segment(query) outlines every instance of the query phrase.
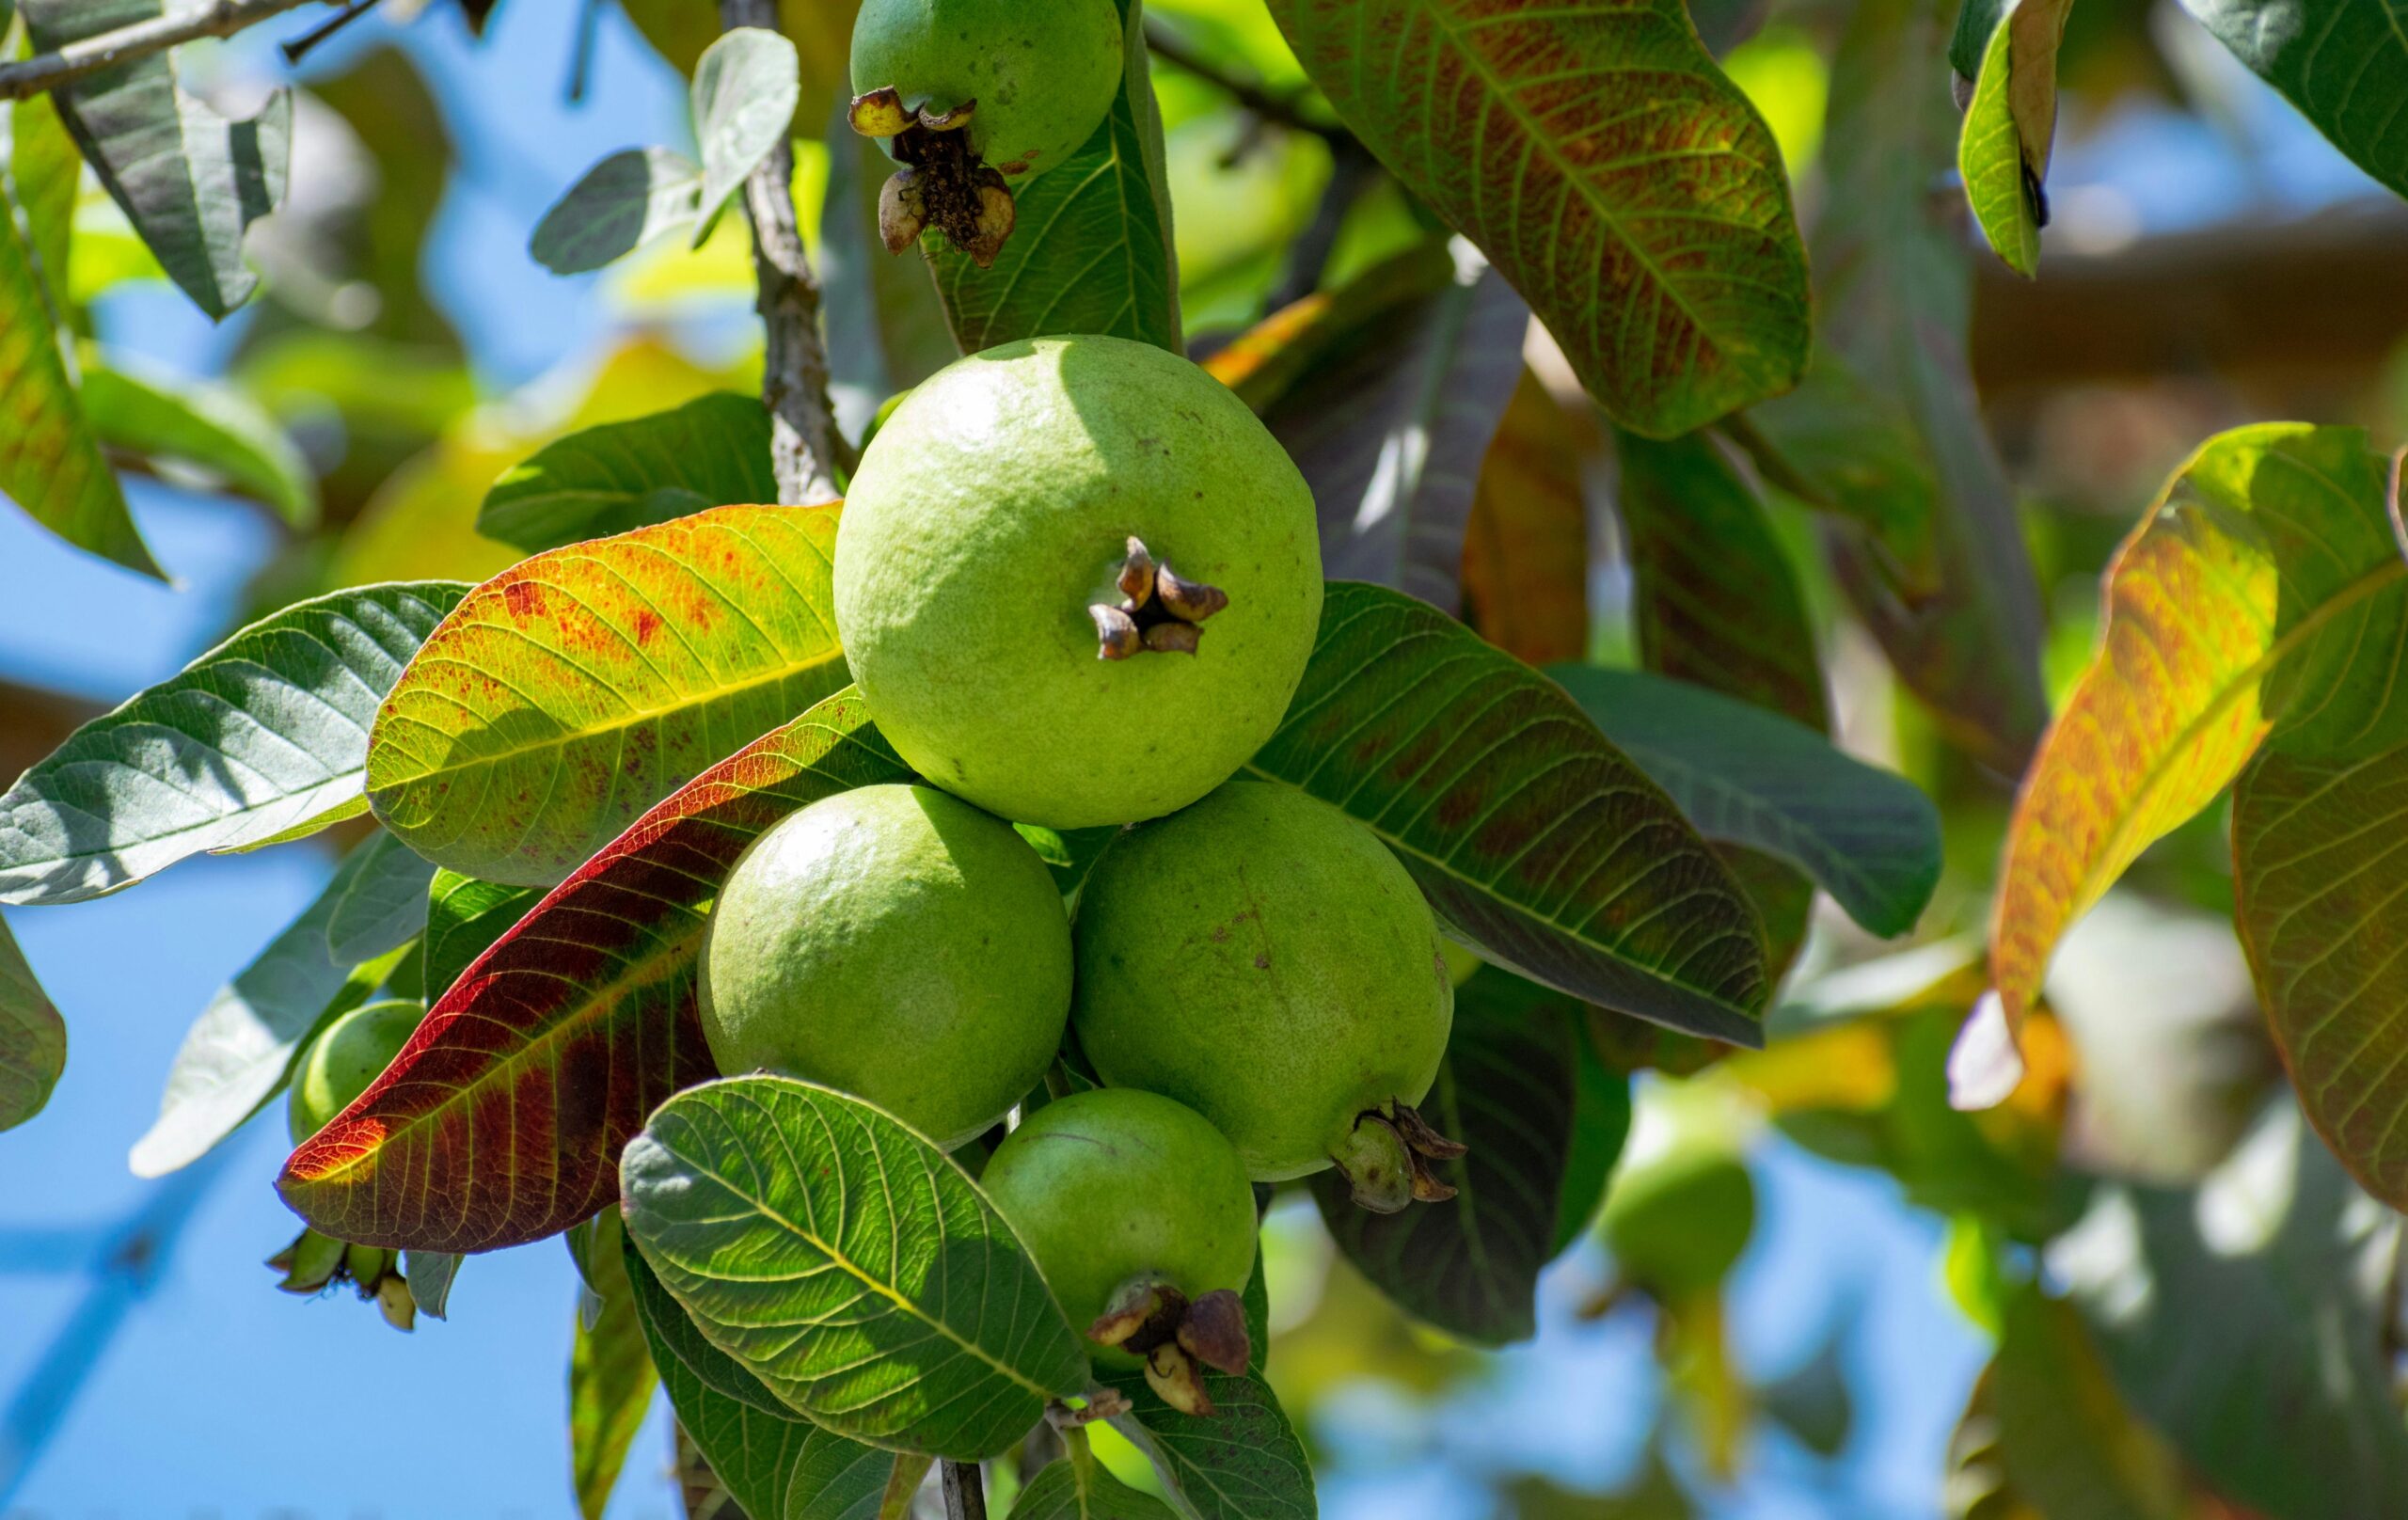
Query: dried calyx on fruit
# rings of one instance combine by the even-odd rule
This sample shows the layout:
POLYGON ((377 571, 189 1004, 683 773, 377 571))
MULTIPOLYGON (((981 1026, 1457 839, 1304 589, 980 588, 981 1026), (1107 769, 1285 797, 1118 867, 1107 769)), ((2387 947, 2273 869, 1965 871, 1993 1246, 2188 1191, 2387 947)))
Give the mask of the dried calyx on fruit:
POLYGON ((898 91, 890 86, 853 100, 848 120, 863 135, 891 138, 890 151, 904 166, 883 185, 879 205, 879 233, 890 253, 900 254, 916 242, 925 229, 934 227, 982 268, 990 267, 1016 226, 1016 206, 1005 176, 977 158, 968 129, 975 112, 975 102, 967 102, 941 114, 907 109, 898 91))
POLYGON ((1099 634, 1099 658, 1118 661, 1148 652, 1194 655, 1201 645, 1202 624, 1229 605, 1229 596, 1218 587, 1179 578, 1166 562, 1157 564, 1141 540, 1132 535, 1126 542, 1127 555, 1116 582, 1123 599, 1117 603, 1096 603, 1088 609, 1099 634))
POLYGON ((1164 1282, 1137 1277, 1125 1284, 1085 1334, 1095 1343, 1142 1359, 1147 1384, 1169 1405, 1186 1415, 1201 1417, 1215 1413, 1196 1363, 1232 1376, 1244 1375, 1252 1361, 1252 1347, 1239 1293, 1224 1288, 1191 1301, 1175 1287, 1164 1282))

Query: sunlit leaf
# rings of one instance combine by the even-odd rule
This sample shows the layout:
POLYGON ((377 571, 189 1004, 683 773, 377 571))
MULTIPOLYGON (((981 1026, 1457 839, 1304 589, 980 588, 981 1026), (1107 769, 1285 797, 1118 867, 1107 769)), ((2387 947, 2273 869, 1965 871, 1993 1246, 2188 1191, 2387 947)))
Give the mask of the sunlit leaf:
POLYGON ((2056 117, 2056 55, 2072 0, 2016 0, 2004 7, 1986 47, 1959 141, 1958 166, 1970 205, 1989 244, 2017 274, 2036 276, 2040 229, 2048 219, 2043 183, 2049 167, 2056 117))
POLYGON ((571 275, 600 269, 642 246, 693 224, 703 190, 702 174, 690 161, 664 148, 626 149, 602 159, 572 186, 537 224, 530 245, 531 257, 556 275, 571 275))
POLYGON ((1747 1045, 1761 1042, 1758 1016, 1768 992, 1760 926, 1741 890, 1671 799, 1605 738, 1560 688, 1421 601, 1385 588, 1338 581, 1327 587, 1318 644, 1285 722, 1247 767, 1252 774, 1291 784, 1339 806, 1373 829, 1413 874, 1451 935, 1490 959, 1579 998, 1693 1033, 1747 1045))
MULTIPOLYGON (((797 126, 798 135, 817 132, 833 101, 849 94, 848 41, 858 0, 778 0, 778 30, 799 46, 803 92, 797 126)), ((689 0, 623 0, 622 10, 643 37, 680 73, 692 73, 705 50, 722 34, 719 8, 689 0)), ((772 1514, 755 1520, 779 1520, 772 1514)))
POLYGON ((696 132, 704 164, 692 245, 699 247, 729 198, 786 135, 800 99, 800 64, 796 44, 781 33, 757 27, 741 27, 727 33, 705 50, 695 69, 691 92, 696 132))
POLYGON ((715 506, 776 501, 777 486, 770 460, 771 420, 757 398, 718 392, 650 417, 587 429, 560 439, 503 475, 485 498, 476 521, 479 532, 532 553, 656 525, 715 506))
POLYGON ((621 1166, 628 1230, 660 1279, 713 1343, 735 1357, 784 1401, 830 1430, 890 1449, 969 1462, 1003 1452, 1037 1424, 1048 1401, 1083 1392, 1088 1370, 1075 1336, 1014 1232, 957 1165, 931 1143, 872 1105, 822 1087, 764 1075, 709 1084, 670 1099, 626 1148, 621 1166))
POLYGON ((2381 0, 2184 0, 2184 7, 2247 66, 2273 86, 2355 165, 2399 195, 2408 196, 2408 119, 2398 107, 2408 95, 2408 33, 2396 8, 2381 0))
POLYGON ((285 1085, 293 1061, 311 1034, 330 1019, 369 1000, 400 955, 361 967, 332 958, 327 929, 341 904, 357 890, 381 895, 384 879, 415 882, 421 900, 431 868, 381 831, 353 850, 322 895, 214 998, 185 1036, 168 1076, 157 1121, 133 1147, 128 1163, 136 1176, 157 1177, 188 1165, 222 1141, 285 1085))
POLYGON ((330 1235, 367 1243, 473 1252, 523 1243, 566 1228, 616 1198, 618 1151, 656 1105, 682 1087, 715 1074, 697 1015, 696 969, 708 905, 745 845, 799 807, 855 786, 910 780, 911 775, 871 727, 857 695, 846 691, 706 772, 658 806, 545 899, 442 994, 388 1074, 290 1160, 278 1185, 289 1204, 330 1235), (515 1145, 521 1164, 495 1167, 490 1156, 515 1145))
POLYGON ((58 1011, 40 987, 5 921, 0 921, 0 1132, 24 1123, 41 1112, 63 1071, 67 1052, 67 1030, 58 1011))
POLYGON ((286 609, 246 629, 168 679, 83 727, 0 798, 0 901, 23 904, 71 903, 119 890, 193 854, 259 844, 334 813, 359 797, 371 726, 379 705, 424 638, 467 592, 456 583, 428 582, 344 591, 286 609))
POLYGON ((1051 1464, 1029 1482, 1010 1510, 1010 1520, 1177 1520, 1176 1512, 1161 1500, 1126 1487, 1098 1462, 1074 1456, 1051 1464))
POLYGON ((1141 1372, 1120 1372, 1105 1380, 1131 1401, 1132 1412, 1112 1419, 1112 1426, 1149 1458, 1181 1509, 1200 1520, 1314 1520, 1318 1510, 1310 1461, 1271 1386, 1258 1373, 1231 1376, 1206 1370, 1201 1377, 1215 1412, 1210 1417, 1190 1417, 1170 1408, 1148 1385, 1141 1372))
POLYGON ((648 808, 707 767, 844 685, 848 679, 833 624, 831 583, 836 509, 732 506, 533 557, 476 588, 429 638, 379 712, 370 746, 366 785, 378 816, 423 855, 449 868, 507 885, 557 883, 648 808))
POLYGON ((104 363, 87 363, 79 394, 94 432, 106 446, 198 469, 235 491, 263 502, 294 527, 313 526, 318 513, 318 485, 307 459, 282 425, 240 388, 217 380, 178 375, 128 356, 112 354, 104 363))
POLYGON ((1466 620, 1491 642, 1530 664, 1580 659, 1589 650, 1588 520, 1577 442, 1563 410, 1534 374, 1525 368, 1482 464, 1465 534, 1462 570, 1466 620))
MULTIPOLYGON (((210 318, 221 320, 247 300, 259 282, 242 257, 246 229, 284 200, 290 153, 292 102, 289 91, 277 91, 251 119, 231 121, 182 87, 171 53, 156 53, 91 75, 55 95, 69 130, 101 180, 173 280, 210 318)), ((170 13, 165 0, 22 0, 24 17, 37 47, 46 52, 170 13)))
POLYGON ((423 967, 422 977, 430 1000, 439 1000, 467 968, 546 896, 542 889, 504 886, 438 869, 429 888, 426 927, 422 942, 423 967))
POLYGON ((42 283, 56 309, 72 302, 74 290, 72 264, 73 224, 81 187, 82 159, 51 95, 42 94, 15 102, 10 109, 8 173, 42 283))
POLYGON ((582 1264, 589 1291, 600 1300, 600 1311, 589 1324, 581 1315, 573 1338, 569 1374, 569 1419, 573 1481, 582 1520, 601 1520, 632 1443, 648 1412, 657 1377, 628 1279, 616 1211, 605 1210, 598 1217, 597 1247, 582 1264))
POLYGON ((1557 337, 1585 386, 1621 424, 1654 436, 1673 436, 1794 384, 1806 366, 1810 321, 1805 261, 1777 148, 1755 109, 1715 66, 1677 0, 1577 0, 1536 9, 1486 0, 1275 0, 1271 8, 1307 70, 1357 134, 1407 185, 1486 253, 1557 337))

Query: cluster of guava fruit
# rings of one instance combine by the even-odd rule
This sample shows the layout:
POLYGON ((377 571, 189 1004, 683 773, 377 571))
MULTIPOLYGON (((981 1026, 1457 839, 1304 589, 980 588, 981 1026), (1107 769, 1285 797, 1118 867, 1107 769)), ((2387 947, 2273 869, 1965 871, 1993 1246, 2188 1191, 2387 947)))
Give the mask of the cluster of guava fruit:
MULTIPOLYGON (((290 1135, 296 1147, 308 1140, 358 1099, 401 1052, 424 1017, 425 1008, 415 999, 371 1002, 337 1017, 308 1044, 295 1066, 286 1100, 290 1135)), ((417 1305, 394 1250, 346 1243, 308 1228, 266 1264, 283 1275, 277 1286, 291 1292, 310 1296, 347 1281, 362 1299, 374 1302, 388 1322, 404 1332, 414 1328, 417 1305)))
POLYGON ((752 842, 714 903, 699 969, 702 1024, 721 1072, 780 1071, 863 1097, 970 1163, 1103 1366, 1137 1367, 1175 1408, 1209 1413, 1201 1367, 1242 1372, 1251 1356, 1240 1298, 1254 1269, 1258 1185, 1339 1166, 1364 1206, 1387 1212, 1450 1195, 1429 1163, 1462 1153, 1413 1110, 1434 1082, 1452 1019, 1453 985, 1433 913, 1408 872, 1370 830, 1300 790, 1238 774, 1280 724, 1312 650, 1323 594, 1313 501, 1295 466, 1240 400, 1183 356, 1111 337, 1067 337, 1018 342, 958 361, 911 392, 874 438, 852 483, 837 535, 834 583, 837 627, 870 717, 921 781, 839 792, 799 810, 752 842), (1072 897, 1015 824, 1041 830, 1117 829, 1072 897))

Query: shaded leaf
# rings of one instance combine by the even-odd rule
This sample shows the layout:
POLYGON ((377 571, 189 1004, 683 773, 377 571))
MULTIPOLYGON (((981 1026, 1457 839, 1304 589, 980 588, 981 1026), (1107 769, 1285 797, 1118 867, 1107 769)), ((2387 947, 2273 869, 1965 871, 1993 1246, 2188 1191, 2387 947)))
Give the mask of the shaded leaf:
POLYGON ((344 591, 292 606, 239 632, 176 675, 83 727, 0 797, 0 901, 22 904, 67 904, 116 892, 198 852, 241 848, 329 821, 359 798, 373 714, 415 651, 468 588, 445 581, 344 591))
POLYGON ((539 222, 531 239, 530 256, 556 275, 571 275, 598 270, 631 252, 694 222, 704 186, 699 169, 681 155, 661 148, 627 149, 605 157, 575 183, 539 222))
POLYGON ((588 1290, 600 1301, 599 1312, 589 1324, 581 1314, 573 1338, 568 1384, 573 1484, 583 1520, 600 1520, 659 1382, 638 1314, 624 1260, 616 1212, 607 1210, 599 1216, 606 1240, 583 1266, 588 1290))
POLYGON ((1110 1375, 1103 1380, 1131 1401, 1132 1412, 1114 1418, 1111 1425, 1146 1454, 1166 1484, 1175 1510, 1191 1520, 1314 1520, 1318 1510, 1311 1467, 1303 1446, 1273 1390, 1256 1372, 1235 1377, 1206 1370, 1200 1375, 1216 1413, 1205 1418, 1184 1415, 1164 1404, 1136 1370, 1110 1375))
POLYGON ((439 1000, 466 970, 545 897, 543 889, 504 886, 437 869, 429 887, 425 932, 422 941, 422 979, 431 1000, 439 1000))
MULTIPOLYGON (((182 89, 171 52, 152 55, 94 73, 55 95, 64 120, 88 163, 172 279, 212 320, 221 320, 247 300, 259 282, 243 258, 245 232, 284 199, 290 154, 292 105, 290 92, 278 91, 249 119, 230 120, 182 89)), ((164 0, 22 0, 24 17, 37 47, 45 52, 170 13, 164 0)))
POLYGON ((404 1276, 419 1312, 438 1321, 448 1318, 448 1298, 463 1259, 455 1253, 411 1251, 405 1254, 404 1261, 404 1276))
MULTIPOLYGON (((1630 1133, 1634 1115, 1629 1076, 1607 1066, 1590 1032, 1591 1019, 1580 1018, 1573 1040, 1574 1105, 1572 1140, 1564 1162, 1555 1235, 1548 1255, 1559 1255, 1583 1235, 1594 1218, 1630 1133)), ((1577 1004, 1570 1004, 1566 1011, 1577 1011, 1577 1004)), ((1511 974, 1496 971, 1500 977, 1511 974)))
POLYGON ((785 1402, 832 1431, 893 1449, 971 1462, 1006 1450, 1041 1418, 1047 1401, 1083 1392, 1088 1372, 1077 1339, 1015 1234, 964 1174, 937 1147, 869 1103, 811 1085, 763 1075, 713 1083, 672 1097, 627 1145, 621 1163, 627 1228, 657 1275, 712 1342, 733 1355, 785 1402))
POLYGON ((586 429, 561 439, 503 474, 484 499, 477 518, 478 532, 531 553, 664 523, 714 506, 775 502, 777 487, 770 458, 771 425, 768 413, 755 397, 717 392, 649 417, 586 429))
POLYGON ((428 868, 392 837, 378 831, 352 851, 320 897, 212 1000, 187 1034, 170 1069, 157 1120, 131 1149, 128 1164, 137 1177, 158 1177, 188 1165, 223 1141, 284 1086, 295 1056, 323 1023, 368 1000, 400 957, 358 966, 335 960, 329 953, 328 927, 341 903, 357 889, 374 892, 385 878, 413 880, 423 894, 428 868))
POLYGON ((2040 230, 2048 220, 2043 185, 2050 162, 2056 115, 2055 58, 2072 0, 2014 0, 2003 9, 1987 45, 1960 136, 1957 163, 1971 207, 1990 245, 2019 275, 2036 276, 2040 230))
POLYGON ((524 1243, 564 1229, 617 1197, 619 1150, 660 1100, 716 1071, 699 1024, 695 973, 708 906, 744 846, 796 809, 850 787, 912 779, 870 724, 856 693, 845 691, 721 763, 657 807, 531 910, 444 992, 385 1078, 289 1160, 278 1185, 288 1203, 328 1235, 372 1243, 474 1252, 524 1243), (521 1164, 497 1168, 488 1158, 501 1147, 515 1146, 521 1164))
POLYGON ((726 203, 753 170, 786 135, 800 100, 800 58, 795 43, 777 31, 743 26, 726 33, 705 50, 696 65, 691 90, 696 135, 702 155, 702 182, 692 245, 700 247, 726 203))
POLYGON ((326 934, 328 955, 335 963, 350 967, 384 958, 418 941, 427 926, 435 866, 403 851, 396 854, 387 868, 358 873, 330 897, 326 934))
POLYGON ((2324 136, 2368 174, 2398 194, 2408 198, 2408 117, 2398 106, 2408 95, 2408 36, 2397 8, 2380 0, 2183 0, 2184 8, 2254 71, 2282 93, 2324 136))
POLYGON ((1763 479, 1811 506, 1860 520, 1890 557, 1889 571, 1904 588, 1927 592, 1934 585, 1931 535, 1941 485, 1927 448, 1898 398, 1873 388, 1836 351, 1821 346, 1801 384, 1791 392, 1751 407, 1731 430, 1732 440, 1747 451, 1763 479))
POLYGON ((1466 620, 1491 642, 1530 664, 1578 659, 1588 653, 1589 610, 1587 507, 1578 445, 1563 411, 1534 373, 1525 368, 1482 463, 1465 534, 1462 569, 1466 620))
POLYGON ((1175 1512, 1159 1499, 1127 1487, 1091 1457, 1082 1463, 1076 1456, 1052 1463, 1027 1485, 1009 1512, 1010 1520, 1176 1520, 1175 1512))
POLYGON ((1482 249, 1556 336, 1583 384, 1619 423, 1656 437, 1678 435, 1794 384, 1805 368, 1810 323, 1805 261, 1777 148, 1756 110, 1711 61, 1678 0, 1575 0, 1538 10, 1487 0, 1274 0, 1272 9, 1304 66, 1354 132, 1414 191, 1482 249))
POLYGON ((1371 826, 1417 879, 1450 934, 1490 959, 1573 995, 1680 1029, 1748 1045, 1761 1041, 1757 1018, 1768 992, 1759 924, 1740 889, 1670 799, 1604 737, 1560 688, 1422 602, 1388 589, 1337 581, 1327 587, 1318 644, 1285 721, 1246 768, 1251 774, 1297 785, 1371 826))
POLYGON ((1893 937, 1913 927, 1939 879, 1941 851, 1939 811, 1912 783, 1847 755, 1813 729, 1705 689, 1645 673, 1559 666, 1550 671, 1604 733, 1673 797, 1706 836, 1769 852, 1809 872, 1861 926, 1874 933, 1893 937))
POLYGON ((1151 86, 1141 0, 1120 0, 1128 55, 1126 79, 1105 120, 1076 153, 1016 189, 1016 230, 986 271, 932 231, 922 242, 958 345, 965 355, 1027 338, 1067 332, 1116 336, 1183 351, 1162 132, 1151 86))
POLYGON ((1433 1164, 1440 1180, 1458 1189, 1454 1198, 1381 1216, 1354 1204, 1349 1186, 1332 1170, 1312 1178, 1312 1193, 1337 1245, 1381 1291, 1407 1312, 1460 1339, 1489 1346, 1528 1339, 1536 1333, 1535 1291, 1539 1272, 1555 1254, 1575 1112, 1577 1004, 1490 967, 1478 973, 1459 990, 1446 1057, 1420 1111, 1441 1132, 1471 1148, 1462 1160, 1433 1164))
POLYGON ((836 509, 731 506, 532 557, 476 588, 429 638, 379 712, 367 760, 368 793, 378 818, 436 863, 500 884, 547 885, 561 880, 644 811, 708 766, 844 685, 848 680, 833 625, 831 582, 836 509))
POLYGON ((67 1052, 67 1031, 62 1018, 39 983, 5 921, 0 921, 0 1132, 23 1124, 41 1112, 63 1071, 67 1052))
POLYGON ((317 483, 308 461, 282 425, 241 389, 218 381, 172 373, 123 355, 111 355, 106 363, 87 364, 80 391, 85 411, 98 438, 110 447, 195 468, 264 503, 295 527, 314 526, 318 512, 317 483))

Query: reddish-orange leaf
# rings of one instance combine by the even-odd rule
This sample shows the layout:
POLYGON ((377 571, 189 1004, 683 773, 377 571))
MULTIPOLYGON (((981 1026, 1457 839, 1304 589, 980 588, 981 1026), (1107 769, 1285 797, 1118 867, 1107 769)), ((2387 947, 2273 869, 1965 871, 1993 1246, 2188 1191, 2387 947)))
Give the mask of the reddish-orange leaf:
POLYGON ((1588 525, 1578 449, 1570 420, 1538 378, 1526 368, 1482 465, 1465 539, 1462 572, 1468 621, 1489 641, 1534 666, 1577 660, 1587 654, 1590 616, 1588 594, 1588 525))

